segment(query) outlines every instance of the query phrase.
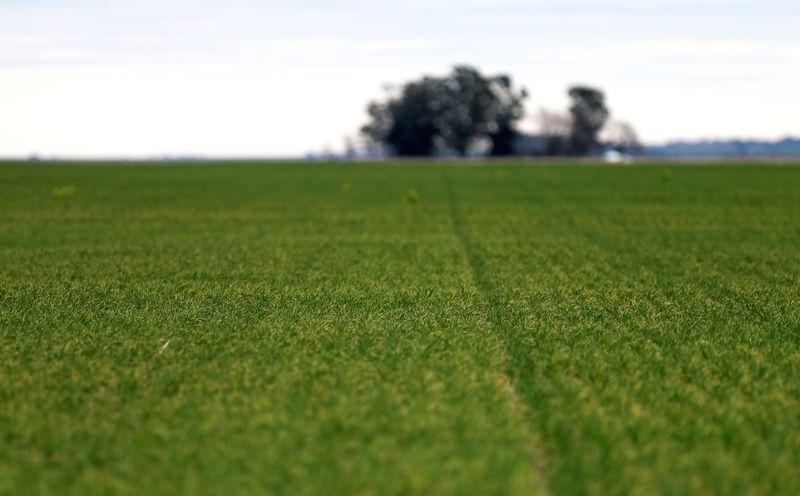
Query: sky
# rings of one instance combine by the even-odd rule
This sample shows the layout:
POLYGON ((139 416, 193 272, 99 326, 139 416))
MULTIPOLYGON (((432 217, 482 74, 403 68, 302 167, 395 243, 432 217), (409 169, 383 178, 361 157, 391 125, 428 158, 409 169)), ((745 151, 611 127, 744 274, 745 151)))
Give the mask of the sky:
POLYGON ((0 0, 0 156, 152 157, 167 156, 294 157, 327 149, 341 150, 345 136, 355 136, 366 119, 364 108, 369 101, 383 96, 386 83, 403 83, 425 74, 442 75, 456 64, 471 64, 489 75, 505 73, 530 92, 523 128, 534 130, 539 109, 562 111, 567 108, 566 87, 584 83, 604 89, 613 117, 632 123, 644 142, 654 144, 677 139, 743 138, 773 139, 800 135, 800 2, 794 0, 741 1, 737 0, 384 0, 362 1, 134 0, 0 0))

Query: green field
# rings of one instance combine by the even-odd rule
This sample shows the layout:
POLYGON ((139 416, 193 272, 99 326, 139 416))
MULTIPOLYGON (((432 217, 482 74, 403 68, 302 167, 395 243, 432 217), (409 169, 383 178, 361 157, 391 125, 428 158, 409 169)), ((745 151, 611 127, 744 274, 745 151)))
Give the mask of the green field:
POLYGON ((768 165, 643 165, 393 164, 0 165, 0 494, 800 494, 800 167, 768 165))

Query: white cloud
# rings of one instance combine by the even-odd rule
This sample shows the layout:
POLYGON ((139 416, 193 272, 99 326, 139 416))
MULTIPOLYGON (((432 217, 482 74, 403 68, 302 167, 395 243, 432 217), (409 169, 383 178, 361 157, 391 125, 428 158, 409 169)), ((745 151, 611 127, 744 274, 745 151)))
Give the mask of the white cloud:
POLYGON ((791 2, 653 1, 533 1, 437 0, 426 2, 304 2, 301 7, 282 2, 199 2, 143 0, 139 2, 32 1, 0 4, 0 106, 5 113, 0 125, 0 155, 32 153, 139 155, 166 153, 250 154, 298 154, 327 144, 339 146, 342 136, 358 128, 367 100, 380 96, 383 83, 405 81, 424 73, 441 72, 454 63, 472 63, 489 72, 508 72, 532 90, 531 113, 539 106, 563 107, 565 86, 574 82, 596 84, 606 90, 614 113, 636 124, 646 140, 701 136, 778 136, 799 132, 794 117, 800 110, 795 94, 800 82, 800 41, 795 34, 800 8, 791 2), (730 102, 736 102, 737 116, 725 115, 730 102))

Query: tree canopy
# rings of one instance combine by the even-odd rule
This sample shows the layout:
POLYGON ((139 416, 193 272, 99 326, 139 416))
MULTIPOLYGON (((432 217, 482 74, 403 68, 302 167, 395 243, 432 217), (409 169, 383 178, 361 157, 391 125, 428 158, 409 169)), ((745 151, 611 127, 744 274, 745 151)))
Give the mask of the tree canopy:
POLYGON ((584 155, 599 144, 599 133, 609 116, 609 111, 606 106, 603 92, 594 88, 583 86, 574 86, 569 89, 568 94, 571 100, 570 110, 571 122, 570 146, 572 154, 584 155))
POLYGON ((528 96, 525 88, 516 88, 508 75, 486 76, 472 66, 454 66, 448 75, 440 77, 426 76, 399 86, 388 87, 384 100, 371 102, 368 107, 369 122, 360 129, 375 152, 398 156, 473 155, 507 156, 516 154, 572 156, 589 154, 611 149, 624 153, 638 153, 642 148, 631 124, 611 119, 603 91, 590 86, 576 85, 568 89, 570 105, 567 113, 542 110, 539 115, 540 134, 523 134, 517 128, 525 113, 524 102, 528 96))
POLYGON ((390 89, 386 100, 368 105, 369 122, 360 131, 371 140, 386 147, 391 153, 401 156, 424 156, 438 153, 466 155, 477 147, 488 146, 490 155, 507 155, 513 152, 513 140, 517 133, 515 126, 524 114, 524 101, 528 94, 525 90, 515 88, 510 77, 506 75, 487 77, 474 68, 467 66, 456 66, 449 75, 442 77, 427 77, 407 83, 399 88, 390 89))

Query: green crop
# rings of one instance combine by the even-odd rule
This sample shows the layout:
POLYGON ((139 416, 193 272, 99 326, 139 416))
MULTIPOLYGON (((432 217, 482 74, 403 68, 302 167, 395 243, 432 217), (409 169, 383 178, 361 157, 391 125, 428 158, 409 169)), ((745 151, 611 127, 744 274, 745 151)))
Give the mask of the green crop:
POLYGON ((496 164, 222 164, 124 165, 105 164, 0 164, 0 494, 798 494, 800 479, 800 167, 760 165, 650 165, 640 166, 496 164))

